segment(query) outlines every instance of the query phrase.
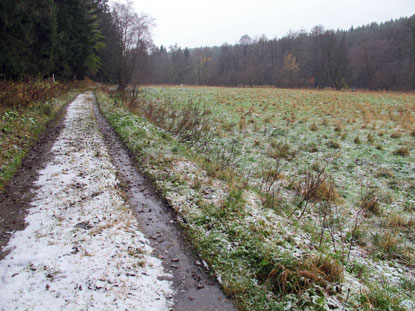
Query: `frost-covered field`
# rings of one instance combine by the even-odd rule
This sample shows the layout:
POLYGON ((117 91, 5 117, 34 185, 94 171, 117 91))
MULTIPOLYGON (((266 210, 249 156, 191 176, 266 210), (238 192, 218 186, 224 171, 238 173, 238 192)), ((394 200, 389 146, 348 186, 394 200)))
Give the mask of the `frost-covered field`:
POLYGON ((266 89, 145 87, 138 102, 127 110, 115 95, 100 94, 99 98, 105 115, 139 159, 143 169, 155 182, 158 188, 182 217, 183 225, 202 256, 214 270, 226 293, 234 297, 242 310, 411 310, 415 308, 414 292, 415 242, 415 94, 266 89))
POLYGON ((152 257, 149 243, 140 232, 137 221, 128 207, 118 187, 114 168, 108 155, 102 138, 96 127, 91 108, 93 95, 89 93, 79 96, 70 104, 65 121, 65 127, 53 147, 54 159, 41 171, 37 183, 36 196, 26 219, 27 227, 22 231, 14 233, 8 246, 11 251, 5 259, 0 262, 0 310, 168 310, 172 303, 171 298, 173 293, 169 274, 164 271, 159 259, 152 257))

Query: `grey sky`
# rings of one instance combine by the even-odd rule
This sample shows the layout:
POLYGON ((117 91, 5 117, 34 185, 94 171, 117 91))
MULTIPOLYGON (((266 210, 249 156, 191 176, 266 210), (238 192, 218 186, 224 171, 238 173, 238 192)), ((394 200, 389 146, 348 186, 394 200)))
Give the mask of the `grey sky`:
POLYGON ((242 35, 247 34, 253 38, 265 34, 268 38, 281 37, 291 30, 304 29, 308 31, 314 26, 320 24, 329 29, 348 29, 352 26, 358 26, 372 22, 380 22, 415 14, 415 0, 293 0, 248 0, 209 0, 205 1, 189 0, 134 0, 136 11, 147 13, 155 19, 156 26, 153 31, 153 38, 156 45, 170 46, 176 43, 182 47, 194 47, 220 45, 225 42, 232 44, 237 42, 242 35))

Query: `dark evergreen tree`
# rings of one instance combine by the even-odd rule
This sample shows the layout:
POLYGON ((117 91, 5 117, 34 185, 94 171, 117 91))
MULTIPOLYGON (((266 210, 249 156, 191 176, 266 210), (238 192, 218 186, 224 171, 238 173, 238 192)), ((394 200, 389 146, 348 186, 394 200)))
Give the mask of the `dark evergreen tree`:
POLYGON ((97 8, 96 15, 99 28, 103 37, 103 48, 98 51, 98 55, 102 64, 94 77, 97 81, 108 83, 117 83, 119 76, 119 57, 120 51, 118 33, 113 21, 109 5, 107 0, 102 0, 97 3, 97 8))
POLYGON ((56 8, 53 0, 3 0, 0 4, 0 61, 1 75, 7 79, 20 79, 28 75, 36 77, 38 76, 43 77, 49 75, 53 70, 55 59, 56 27, 56 8))
POLYGON ((94 3, 88 2, 81 0, 55 0, 57 7, 57 38, 57 54, 56 71, 60 78, 65 80, 70 79, 81 79, 88 75, 93 75, 98 71, 100 63, 99 64, 98 50, 103 47, 102 42, 102 36, 99 30, 94 13, 94 3))

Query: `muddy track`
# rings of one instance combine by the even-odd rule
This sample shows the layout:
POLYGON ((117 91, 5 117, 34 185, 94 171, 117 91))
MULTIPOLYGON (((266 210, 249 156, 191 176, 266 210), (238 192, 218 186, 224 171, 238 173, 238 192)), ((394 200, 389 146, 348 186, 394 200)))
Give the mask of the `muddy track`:
POLYGON ((196 255, 184 238, 184 234, 176 220, 176 215, 157 193, 151 183, 145 179, 139 170, 130 152, 100 112, 96 102, 93 107, 96 119, 113 162, 117 169, 118 178, 122 181, 131 207, 133 208, 140 225, 141 232, 149 239, 156 256, 161 259, 165 268, 173 274, 173 287, 176 292, 175 297, 175 310, 180 311, 207 310, 235 310, 231 301, 224 296, 217 281, 210 276, 205 269, 201 260, 196 255))
POLYGON ((17 171, 16 175, 12 177, 5 189, 0 194, 0 261, 7 255, 8 251, 2 251, 3 247, 7 245, 12 232, 25 229, 25 218, 26 212, 30 207, 30 202, 34 196, 33 189, 36 189, 35 182, 38 176, 38 172, 51 160, 52 155, 50 151, 55 141, 64 127, 63 121, 65 116, 68 105, 73 100, 71 100, 60 109, 55 119, 48 124, 46 129, 41 135, 22 162, 21 168, 17 171))
MULTIPOLYGON (((123 186, 124 191, 128 197, 128 202, 133 210, 139 225, 139 229, 150 242, 153 252, 152 256, 158 257, 161 261, 164 269, 172 275, 172 288, 174 292, 174 310, 235 310, 232 302, 223 295, 219 285, 206 271, 201 260, 197 256, 185 240, 180 227, 176 222, 174 213, 156 192, 149 182, 141 175, 132 156, 100 112, 98 107, 94 101, 93 106, 93 114, 109 154, 116 169, 116 173, 123 186)), ((54 158, 52 148, 57 141, 65 127, 64 123, 68 108, 67 104, 60 111, 56 119, 51 123, 24 160, 20 169, 0 196, 0 260, 13 260, 14 252, 10 259, 6 251, 1 251, 11 240, 12 231, 21 231, 29 228, 25 222, 25 218, 35 199, 35 194, 41 189, 37 185, 39 174, 54 158)), ((11 266, 20 266, 17 262, 10 261, 11 266)), ((20 273, 13 273, 10 280, 20 273)), ((80 231, 77 224, 73 229, 80 231)), ((32 246, 32 250, 36 251, 37 246, 32 246)), ((50 290, 47 284, 46 291, 50 290)), ((21 275, 25 274, 22 269, 21 275)))

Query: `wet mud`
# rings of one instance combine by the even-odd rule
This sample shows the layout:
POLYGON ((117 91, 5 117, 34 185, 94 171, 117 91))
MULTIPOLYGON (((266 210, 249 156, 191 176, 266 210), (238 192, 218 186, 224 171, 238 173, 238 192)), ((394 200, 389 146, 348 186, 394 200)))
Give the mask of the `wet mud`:
POLYGON ((51 149, 64 126, 64 119, 68 105, 72 100, 59 110, 55 119, 49 123, 47 127, 24 159, 20 168, 5 188, 3 192, 0 192, 0 261, 9 253, 2 248, 7 245, 13 231, 23 230, 25 227, 25 220, 26 212, 30 207, 30 203, 34 196, 34 190, 36 187, 34 183, 37 179, 39 170, 43 169, 52 158, 51 149))
MULTIPOLYGON (((123 189, 128 196, 129 203, 134 210, 142 232, 150 242, 156 256, 161 259, 166 270, 170 271, 173 276, 173 287, 176 293, 174 298, 175 302, 174 310, 181 311, 193 311, 236 310, 232 302, 224 296, 217 281, 208 274, 201 261, 186 241, 179 225, 176 221, 176 216, 174 212, 155 191, 150 182, 146 180, 140 172, 132 156, 104 117, 100 114, 98 106, 94 102, 94 114, 114 164, 117 169, 117 175, 123 185, 123 189)), ((35 183, 38 177, 38 172, 45 167, 52 158, 51 148, 64 127, 64 120, 68 103, 59 112, 55 120, 50 123, 23 161, 21 167, 0 195, 0 261, 9 253, 2 248, 7 245, 12 232, 25 229, 25 217, 37 187, 35 183)))
POLYGON ((175 298, 175 311, 192 311, 196 310, 205 311, 217 311, 236 310, 232 302, 224 296, 217 281, 208 274, 201 261, 195 254, 184 238, 184 234, 176 220, 176 216, 173 210, 159 196, 150 182, 146 180, 140 172, 131 154, 99 110, 98 105, 94 103, 94 114, 113 162, 117 170, 118 177, 123 184, 123 189, 128 197, 129 203, 134 210, 140 226, 140 231, 150 240, 156 256, 162 259, 164 267, 173 274, 173 287, 176 292, 175 298))

